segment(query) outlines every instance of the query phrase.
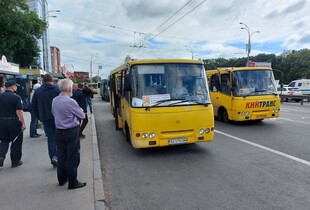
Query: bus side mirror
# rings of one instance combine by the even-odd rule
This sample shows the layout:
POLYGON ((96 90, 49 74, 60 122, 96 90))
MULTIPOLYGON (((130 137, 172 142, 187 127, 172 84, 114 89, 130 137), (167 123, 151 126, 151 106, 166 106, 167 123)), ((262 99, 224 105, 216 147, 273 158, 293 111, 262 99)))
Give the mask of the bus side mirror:
POLYGON ((132 91, 131 84, 131 75, 130 74, 126 74, 125 76, 125 80, 124 87, 125 91, 132 91))

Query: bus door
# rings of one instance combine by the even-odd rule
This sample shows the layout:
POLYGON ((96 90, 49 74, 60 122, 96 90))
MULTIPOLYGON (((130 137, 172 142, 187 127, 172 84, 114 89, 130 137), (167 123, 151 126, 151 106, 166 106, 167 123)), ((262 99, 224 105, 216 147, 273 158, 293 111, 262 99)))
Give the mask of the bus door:
POLYGON ((219 94, 220 85, 219 74, 212 74, 210 78, 210 93, 213 107, 215 116, 217 116, 218 110, 220 105, 219 98, 219 94))
POLYGON ((216 116, 221 119, 229 119, 226 117, 231 116, 232 103, 231 88, 231 78, 229 73, 225 73, 221 74, 213 74, 211 77, 210 87, 212 102, 214 109, 215 116, 216 116))

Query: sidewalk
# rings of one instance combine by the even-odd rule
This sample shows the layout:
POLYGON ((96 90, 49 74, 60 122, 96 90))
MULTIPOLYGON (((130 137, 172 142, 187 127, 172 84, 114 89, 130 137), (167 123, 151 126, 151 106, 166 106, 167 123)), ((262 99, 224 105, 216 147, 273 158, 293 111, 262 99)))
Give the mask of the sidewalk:
POLYGON ((22 157, 23 165, 16 168, 11 168, 10 153, 9 149, 3 166, 0 170, 0 209, 11 210, 34 210, 39 209, 50 210, 60 209, 69 210, 74 210, 105 209, 104 202, 104 196, 102 178, 95 125, 94 116, 89 113, 89 122, 84 131, 86 138, 81 140, 81 161, 78 170, 78 181, 87 182, 86 187, 73 190, 68 190, 68 185, 62 186, 58 186, 57 175, 56 173, 57 169, 52 167, 48 156, 47 143, 43 129, 38 129, 38 133, 43 135, 39 138, 29 138, 30 113, 24 112, 27 128, 24 134, 23 149, 23 153, 22 157))

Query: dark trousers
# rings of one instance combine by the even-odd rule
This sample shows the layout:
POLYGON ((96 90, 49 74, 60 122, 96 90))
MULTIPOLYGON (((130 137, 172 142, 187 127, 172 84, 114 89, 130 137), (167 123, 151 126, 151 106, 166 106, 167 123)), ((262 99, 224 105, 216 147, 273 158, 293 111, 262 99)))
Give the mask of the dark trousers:
POLYGON ((30 111, 31 116, 30 129, 30 137, 31 137, 37 134, 38 119, 36 117, 33 111, 30 111))
POLYGON ((58 156, 57 171, 57 175, 59 183, 64 183, 67 179, 69 182, 69 186, 74 186, 77 182, 77 169, 79 158, 80 139, 79 138, 79 126, 76 126, 76 127, 68 129, 56 129, 56 136, 55 134, 56 139, 58 156))
POLYGON ((80 136, 88 123, 88 117, 86 112, 85 115, 85 119, 83 119, 81 124, 80 127, 80 136))
POLYGON ((5 119, 0 119, 0 141, 1 139, 0 148, 0 157, 5 158, 7 152, 9 147, 10 142, 18 135, 18 138, 11 144, 11 148, 10 155, 12 164, 18 163, 21 159, 22 153, 23 133, 20 133, 22 124, 18 119, 9 119, 3 120, 5 119))

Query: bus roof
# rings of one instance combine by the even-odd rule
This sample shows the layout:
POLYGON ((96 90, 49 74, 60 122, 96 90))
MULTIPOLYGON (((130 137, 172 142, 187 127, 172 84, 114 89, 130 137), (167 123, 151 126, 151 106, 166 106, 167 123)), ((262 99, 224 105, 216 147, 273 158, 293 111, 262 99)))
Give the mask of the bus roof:
POLYGON ((210 70, 206 70, 207 74, 209 71, 210 73, 217 72, 223 73, 229 71, 241 71, 258 70, 272 70, 272 68, 266 67, 218 67, 220 68, 210 70))
POLYGON ((127 66, 127 64, 131 66, 131 65, 142 64, 152 64, 169 63, 179 63, 196 64, 202 64, 204 63, 200 60, 181 59, 180 59, 144 59, 140 60, 132 60, 127 63, 123 64, 110 72, 110 74, 113 74, 118 72, 126 68, 127 66))

